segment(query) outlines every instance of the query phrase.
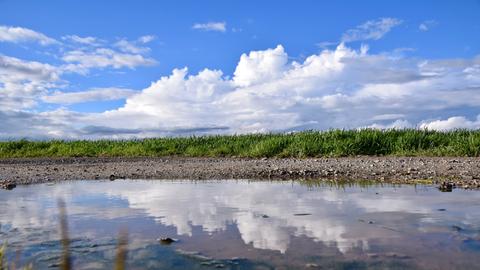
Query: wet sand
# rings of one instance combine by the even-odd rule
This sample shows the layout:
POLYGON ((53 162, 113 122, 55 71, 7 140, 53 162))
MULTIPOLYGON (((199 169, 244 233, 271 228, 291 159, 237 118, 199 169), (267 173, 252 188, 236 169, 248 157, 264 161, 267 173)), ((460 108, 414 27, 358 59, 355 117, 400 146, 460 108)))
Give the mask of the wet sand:
POLYGON ((42 183, 54 181, 100 179, 200 179, 322 179, 340 181, 358 181, 367 180, 392 183, 418 183, 426 180, 435 183, 449 181, 465 188, 480 188, 480 158, 450 157, 364 157, 296 159, 292 158, 281 159, 213 158, 194 158, 164 157, 162 158, 42 158, 0 159, 0 184, 5 185, 5 183, 23 184, 42 183))

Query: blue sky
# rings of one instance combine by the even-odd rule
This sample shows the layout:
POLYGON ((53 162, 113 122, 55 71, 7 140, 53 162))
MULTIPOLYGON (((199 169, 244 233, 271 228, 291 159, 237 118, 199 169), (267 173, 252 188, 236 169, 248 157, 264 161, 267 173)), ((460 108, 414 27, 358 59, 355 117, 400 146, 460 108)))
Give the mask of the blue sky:
POLYGON ((138 137, 216 133, 280 132, 300 129, 422 127, 440 129, 480 127, 479 59, 480 49, 480 1, 167 1, 20 1, 0 0, 0 69, 0 123, 11 129, 0 134, 1 138, 33 137, 43 138, 138 137), (18 124, 17 118, 24 119, 26 124, 18 124), (181 73, 177 82, 174 69, 181 73))

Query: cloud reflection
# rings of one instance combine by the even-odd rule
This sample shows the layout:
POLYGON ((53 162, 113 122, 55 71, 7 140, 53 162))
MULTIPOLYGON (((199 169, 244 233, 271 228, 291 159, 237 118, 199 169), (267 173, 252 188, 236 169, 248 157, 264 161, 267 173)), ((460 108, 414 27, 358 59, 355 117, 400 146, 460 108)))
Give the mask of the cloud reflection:
MULTIPOLYGON (((158 224, 174 227, 179 235, 194 236, 193 228, 198 226, 205 232, 211 234, 227 230, 227 226, 232 224, 236 226, 244 243, 252 245, 256 248, 286 252, 293 237, 306 237, 338 248, 343 254, 354 247, 368 250, 369 239, 379 233, 359 224, 359 218, 378 213, 396 213, 396 217, 408 212, 423 217, 420 223, 436 222, 428 216, 439 204, 438 194, 431 191, 421 191, 422 204, 417 203, 420 195, 412 186, 400 188, 377 188, 363 189, 358 187, 343 189, 325 187, 313 189, 289 182, 274 182, 222 181, 218 182, 162 181, 117 181, 112 183, 108 182, 77 182, 63 183, 52 186, 40 185, 29 187, 20 187, 11 192, 1 191, 0 202, 0 224, 18 228, 57 226, 55 217, 57 210, 54 205, 57 197, 65 198, 69 215, 84 218, 111 219, 130 216, 151 217, 158 224), (309 213, 298 217, 299 213, 309 213)), ((461 208, 475 198, 480 199, 480 193, 472 193, 472 197, 453 196, 442 198, 445 203, 461 208)), ((470 213, 464 215, 465 223, 471 223, 480 218, 470 213)))

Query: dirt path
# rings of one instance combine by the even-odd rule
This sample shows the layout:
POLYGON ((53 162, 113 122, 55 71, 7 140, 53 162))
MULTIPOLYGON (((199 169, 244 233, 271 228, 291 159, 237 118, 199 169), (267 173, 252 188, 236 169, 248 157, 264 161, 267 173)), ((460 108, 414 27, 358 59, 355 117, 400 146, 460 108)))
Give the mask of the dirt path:
POLYGON ((0 183, 30 184, 64 180, 124 178, 137 179, 323 179, 355 181, 368 180, 396 183, 414 183, 420 180, 429 180, 433 182, 451 181, 459 185, 477 189, 480 185, 480 162, 479 158, 381 157, 323 158, 299 159, 254 159, 232 158, 189 158, 168 157, 164 158, 60 158, 0 159, 0 183))

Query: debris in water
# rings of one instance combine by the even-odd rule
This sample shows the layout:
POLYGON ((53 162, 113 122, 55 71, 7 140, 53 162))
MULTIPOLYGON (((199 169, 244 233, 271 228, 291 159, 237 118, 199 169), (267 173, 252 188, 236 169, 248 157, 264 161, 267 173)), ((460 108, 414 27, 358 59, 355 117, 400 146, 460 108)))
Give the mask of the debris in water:
POLYGON ((168 245, 172 244, 173 243, 178 241, 179 240, 168 237, 164 237, 157 239, 159 240, 161 244, 168 245))

